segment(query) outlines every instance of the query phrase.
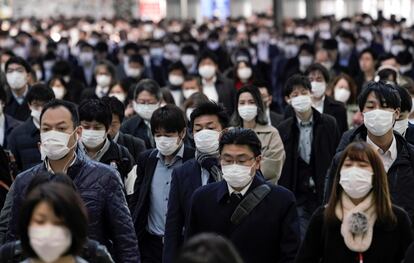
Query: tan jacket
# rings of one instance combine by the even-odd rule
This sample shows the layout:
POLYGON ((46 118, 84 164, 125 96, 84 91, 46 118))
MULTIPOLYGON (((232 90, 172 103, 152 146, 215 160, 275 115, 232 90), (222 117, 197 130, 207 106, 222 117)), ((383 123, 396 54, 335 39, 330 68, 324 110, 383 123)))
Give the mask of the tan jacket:
POLYGON ((286 156, 282 140, 277 129, 269 125, 263 125, 257 124, 255 128, 253 129, 256 133, 262 144, 262 153, 261 170, 266 180, 276 184, 280 176, 286 156))

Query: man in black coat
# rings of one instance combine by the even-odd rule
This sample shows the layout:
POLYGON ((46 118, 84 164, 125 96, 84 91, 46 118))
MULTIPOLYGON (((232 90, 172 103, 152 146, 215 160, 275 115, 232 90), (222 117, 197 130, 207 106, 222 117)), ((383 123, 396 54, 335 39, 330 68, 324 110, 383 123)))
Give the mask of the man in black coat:
POLYGON ((17 120, 9 115, 4 113, 4 107, 6 103, 7 99, 6 91, 2 88, 0 88, 0 144, 4 149, 8 149, 8 136, 10 135, 14 128, 18 127, 22 122, 18 120, 17 120))
POLYGON ((305 76, 295 75, 287 80, 285 91, 286 100, 290 103, 294 110, 295 115, 286 119, 277 127, 284 145, 286 156, 286 160, 278 184, 287 188, 295 194, 297 201, 301 227, 301 236, 303 237, 306 231, 309 220, 316 208, 322 203, 324 190, 324 182, 326 173, 333 157, 340 138, 339 132, 334 118, 328 115, 322 114, 311 107, 311 84, 305 76))
POLYGON ((231 240, 246 263, 267 262, 293 262, 300 243, 299 224, 294 195, 288 190, 279 186, 267 184, 259 174, 261 155, 261 144, 256 134, 251 129, 235 128, 224 133, 220 139, 220 150, 221 165, 224 180, 204 186, 195 191, 192 197, 190 213, 186 230, 186 238, 205 232, 212 232, 226 237, 231 240), (252 193, 258 187, 262 187, 266 185, 269 191, 246 216, 237 223, 230 219, 240 203, 252 193))
POLYGON ((137 177, 134 188, 134 192, 130 200, 130 209, 132 213, 136 233, 140 244, 142 262, 162 262, 163 242, 165 230, 165 225, 171 181, 171 176, 173 169, 179 167, 186 161, 194 157, 194 150, 188 147, 184 144, 184 140, 186 129, 184 115, 181 109, 174 105, 169 104, 160 108, 153 113, 151 120, 151 130, 154 136, 156 143, 156 149, 146 151, 140 155, 137 164, 137 177))
POLYGON ((181 166, 174 169, 172 173, 172 179, 169 197, 165 231, 165 237, 163 258, 163 262, 168 263, 173 263, 183 242, 183 230, 190 211, 190 203, 191 197, 196 189, 209 183, 215 182, 221 179, 221 172, 218 157, 218 139, 222 130, 228 126, 229 118, 223 107, 212 102, 206 102, 195 108, 191 115, 191 129, 194 135, 196 148, 196 157, 187 161, 181 166))
POLYGON ((272 98, 271 91, 269 86, 266 82, 262 81, 254 81, 253 85, 255 85, 259 89, 263 103, 265 107, 265 111, 268 118, 269 122, 273 127, 277 128, 278 125, 284 120, 284 116, 281 114, 275 112, 275 111, 271 110, 272 98))

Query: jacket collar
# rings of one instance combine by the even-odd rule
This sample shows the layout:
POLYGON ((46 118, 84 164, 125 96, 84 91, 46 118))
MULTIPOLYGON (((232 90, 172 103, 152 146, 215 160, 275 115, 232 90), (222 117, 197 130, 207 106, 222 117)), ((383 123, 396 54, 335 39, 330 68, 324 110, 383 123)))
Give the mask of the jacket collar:
POLYGON ((256 127, 254 129, 255 132, 262 133, 269 133, 273 131, 273 127, 271 126, 269 125, 271 124, 266 125, 256 124, 256 127))
MULTIPOLYGON (((229 196, 229 189, 226 181, 224 180, 220 181, 222 182, 218 182, 219 185, 217 193, 217 202, 219 202, 229 196)), ((258 175, 261 173, 256 172, 256 173, 251 184, 249 188, 244 196, 245 196, 258 186, 265 183, 265 182, 260 176, 262 175, 258 175)))
MULTIPOLYGON (((321 118, 321 113, 319 111, 312 107, 312 122, 314 125, 318 123, 321 118)), ((296 112, 293 117, 293 124, 296 128, 298 124, 298 118, 296 116, 296 112)))

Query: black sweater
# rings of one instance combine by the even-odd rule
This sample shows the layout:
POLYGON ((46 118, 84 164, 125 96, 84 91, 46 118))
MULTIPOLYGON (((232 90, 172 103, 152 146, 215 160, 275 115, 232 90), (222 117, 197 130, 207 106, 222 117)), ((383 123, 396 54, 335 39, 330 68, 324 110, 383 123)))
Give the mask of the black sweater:
MULTIPOLYGON (((324 208, 320 207, 314 214, 311 220, 304 240, 296 258, 296 263, 309 263, 313 262, 318 263, 331 262, 340 263, 359 263, 359 254, 348 249, 340 232, 341 225, 341 221, 338 220, 332 223, 324 225, 324 208)), ((393 227, 382 224, 377 221, 374 226, 372 243, 369 249, 363 253, 363 263, 397 263, 402 261, 406 251, 413 239, 411 228, 410 221, 405 211, 393 205, 393 210, 397 219, 397 224, 393 227)))

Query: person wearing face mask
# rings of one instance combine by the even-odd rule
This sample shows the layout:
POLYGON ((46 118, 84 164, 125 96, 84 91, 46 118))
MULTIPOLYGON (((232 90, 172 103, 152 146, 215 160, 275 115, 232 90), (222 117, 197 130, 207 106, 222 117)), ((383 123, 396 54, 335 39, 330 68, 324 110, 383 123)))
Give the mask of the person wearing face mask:
POLYGON ((27 102, 31 111, 31 116, 24 122, 13 130, 7 138, 8 144, 8 148, 13 154, 15 158, 18 170, 23 171, 41 162, 41 155, 38 147, 38 143, 40 140, 40 134, 39 130, 40 126, 40 117, 43 105, 55 98, 55 96, 52 90, 44 84, 35 84, 29 91, 26 97, 27 102))
POLYGON ((175 104, 178 105, 182 105, 183 101, 182 85, 183 85, 187 71, 184 65, 180 62, 177 62, 170 64, 168 68, 168 85, 167 87, 170 91, 174 99, 175 104))
POLYGON ((241 127, 251 129, 255 131, 261 142, 262 147, 261 154, 262 155, 260 169, 263 174, 265 179, 275 185, 279 177, 286 157, 282 141, 276 128, 268 124, 268 120, 265 114, 264 108, 259 90, 256 86, 249 85, 241 88, 238 92, 236 96, 237 103, 235 112, 231 118, 230 125, 233 127, 241 127))
POLYGON ((411 53, 407 50, 400 52, 396 57, 397 62, 399 65, 399 71, 402 76, 408 77, 412 79, 414 79, 414 70, 412 66, 413 57, 411 53))
POLYGON ((95 63, 94 52, 94 47, 86 42, 82 42, 80 45, 80 53, 78 58, 80 66, 75 67, 72 77, 77 80, 81 82, 87 87, 92 87, 96 85, 96 82, 94 76, 95 63))
POLYGON ((186 45, 188 46, 184 46, 181 51, 181 56, 180 60, 186 68, 189 74, 196 74, 197 72, 197 52, 192 45, 186 45))
POLYGON ((109 105, 102 100, 95 99, 91 99, 82 102, 79 106, 79 117, 82 130, 82 137, 79 146, 89 157, 91 159, 111 166, 118 170, 123 181, 125 181, 134 164, 134 160, 127 148, 118 144, 108 137, 109 129, 112 122, 112 115, 109 105))
POLYGON ((166 81, 168 77, 167 70, 168 72, 168 65, 172 62, 170 62, 165 58, 164 54, 165 52, 164 43, 163 41, 158 39, 159 40, 152 40, 150 44, 150 48, 151 66, 150 70, 152 74, 154 80, 158 82, 160 86, 164 86, 166 85, 166 81))
MULTIPOLYGON (((395 120, 399 118, 401 106, 401 99, 398 92, 392 85, 382 81, 377 82, 369 82, 359 96, 358 101, 359 108, 363 115, 364 123, 357 128, 344 133, 340 143, 337 149, 337 154, 333 160, 327 176, 326 185, 326 190, 330 190, 338 166, 340 153, 351 143, 357 141, 365 141, 373 147, 380 156, 383 162, 384 168, 388 175, 389 184, 391 196, 395 203, 407 211, 412 220, 414 217, 414 194, 412 190, 414 186, 414 164, 412 160, 414 153, 410 145, 400 133, 392 129, 395 124, 395 120)), ((330 192, 326 192, 325 199, 329 196, 330 192)))
POLYGON ((124 83, 117 81, 119 82, 117 82, 111 86, 108 92, 108 97, 114 97, 116 98, 125 105, 128 105, 129 101, 128 94, 128 89, 122 84, 124 83))
POLYGON ((235 87, 236 90, 239 90, 245 85, 253 84, 252 83, 255 77, 254 74, 253 69, 253 65, 248 61, 238 61, 236 65, 234 67, 234 74, 233 72, 235 87))
POLYGON ((276 128, 284 119, 284 115, 274 112, 276 111, 271 110, 271 105, 273 101, 272 98, 271 91, 269 87, 269 84, 265 82, 260 80, 256 80, 253 84, 254 86, 258 87, 262 100, 264 106, 264 110, 268 120, 269 124, 276 128))
POLYGON ((129 57, 128 61, 128 65, 125 71, 126 73, 126 78, 122 79, 121 81, 126 87, 131 88, 135 86, 139 81, 147 77, 145 74, 145 63, 143 57, 140 55, 136 54, 129 57))
POLYGON ((188 74, 185 78, 183 83, 181 87, 182 88, 183 100, 184 100, 183 105, 185 104, 185 103, 193 94, 198 93, 202 93, 202 85, 200 77, 198 75, 188 74))
POLYGON ((88 99, 100 99, 109 94, 110 87, 113 85, 116 80, 115 77, 115 66, 109 61, 103 60, 98 62, 94 70, 94 74, 96 81, 96 88, 90 88, 84 89, 81 95, 81 101, 88 99))
POLYGON ((140 242, 141 262, 162 262, 163 245, 166 217, 168 209, 168 200, 171 183, 171 175, 174 169, 180 166, 186 161, 194 157, 194 150, 188 147, 183 143, 186 131, 186 127, 184 115, 181 109, 176 106, 169 104, 156 110, 151 118, 151 131, 154 137, 156 145, 155 149, 148 150, 140 155, 137 164, 137 174, 132 201, 130 207, 134 220, 134 224, 139 243, 140 242))
POLYGON ((169 197, 165 231, 163 262, 168 263, 173 263, 183 242, 183 231, 186 218, 190 211, 190 203, 192 194, 200 187, 214 182, 221 181, 222 177, 219 161, 219 140, 220 134, 228 125, 229 118, 222 105, 219 105, 213 102, 206 101, 198 105, 191 114, 190 122, 190 126, 194 136, 196 152, 194 158, 187 161, 181 166, 173 169, 171 187, 169 197))
POLYGON ((138 54, 139 48, 137 44, 132 42, 128 42, 123 46, 122 51, 122 58, 121 58, 119 63, 116 67, 116 77, 119 81, 127 77, 126 72, 126 70, 128 66, 128 61, 130 56, 133 55, 138 54))
POLYGON ((233 113, 234 105, 234 100, 236 91, 234 88, 234 82, 222 76, 218 71, 218 60, 216 55, 212 52, 204 51, 200 56, 198 63, 198 72, 202 79, 202 85, 203 93, 211 100, 219 103, 223 103, 229 115, 233 113))
POLYGON ((255 132, 249 129, 235 128, 224 132, 220 139, 219 148, 221 168, 224 180, 207 185, 194 192, 190 206, 190 211, 187 221, 185 238, 188 239, 202 232, 213 232, 230 239, 240 254, 245 263, 263 262, 278 262, 287 259, 293 260, 300 244, 299 229, 299 223, 294 196, 290 191, 282 187, 265 183, 260 171, 261 143, 255 132), (255 207, 239 222, 235 221, 234 211, 241 211, 239 206, 246 198, 250 199, 255 192, 266 187, 269 194, 262 196, 255 207), (246 242, 246 240, 254 240, 254 242, 246 242))
POLYGON ((136 87, 134 91, 133 101, 132 102, 134 111, 136 115, 130 118, 123 123, 120 130, 125 134, 129 134, 140 139, 144 140, 147 149, 155 148, 155 142, 151 130, 150 122, 153 112, 160 107, 162 99, 162 94, 161 89, 157 82, 153 80, 148 79, 144 79, 139 82, 136 87))
POLYGON ((230 67, 230 57, 225 48, 221 46, 219 34, 217 31, 214 31, 209 34, 204 51, 206 51, 211 52, 215 54, 217 58, 217 63, 218 69, 222 72, 223 72, 228 68, 230 67))
POLYGON ((22 122, 18 120, 17 120, 9 115, 4 113, 4 108, 7 101, 7 96, 6 91, 2 88, 0 88, 0 144, 4 149, 8 149, 8 137, 15 128, 22 124, 22 122))
POLYGON ((7 101, 4 109, 5 113, 20 121, 25 121, 30 115, 30 109, 27 104, 27 100, 26 96, 30 88, 28 84, 29 75, 31 71, 31 67, 23 58, 19 57, 11 57, 6 63, 5 67, 6 79, 7 83, 10 88, 8 92, 8 101, 7 101))
POLYGON ((56 100, 57 99, 61 99, 68 100, 69 96, 68 89, 68 85, 64 80, 63 78, 56 76, 54 77, 52 77, 48 83, 49 88, 51 88, 55 95, 56 100))
POLYGON ((360 52, 359 57, 359 62, 360 72, 356 75, 355 80, 358 89, 357 90, 357 94, 359 94, 362 89, 364 84, 368 82, 373 80, 375 76, 375 67, 377 60, 377 55, 372 48, 367 48, 360 52))
POLYGON ((399 133, 405 138, 407 142, 413 145, 414 145, 414 125, 409 123, 409 122, 408 118, 413 106, 411 97, 408 92, 406 88, 403 87, 398 85, 394 85, 394 87, 398 92, 401 99, 400 115, 398 119, 396 119, 393 129, 399 133))
POLYGON ((298 206, 298 212, 300 219, 301 237, 303 238, 310 218, 314 211, 322 202, 324 191, 324 184, 325 176, 335 152, 337 146, 340 139, 339 131, 334 118, 326 114, 322 114, 312 107, 311 94, 311 84, 307 77, 300 75, 295 75, 288 79, 285 89, 285 99, 290 104, 294 111, 294 115, 284 120, 277 128, 283 141, 286 158, 278 184, 285 187, 290 190, 295 194, 298 206))
POLYGON ((319 208, 312 217, 307 233, 296 258, 295 263, 310 262, 377 262, 380 258, 382 262, 401 262, 408 247, 413 240, 411 223, 406 212, 392 203, 395 199, 391 198, 392 191, 388 186, 388 178, 379 155, 369 144, 361 141, 352 143, 346 148, 341 157, 332 188, 328 204, 319 208))
POLYGON ((67 86, 66 94, 63 99, 71 102, 78 103, 80 102, 80 98, 82 93, 87 87, 81 81, 77 79, 73 76, 74 72, 73 67, 68 61, 60 60, 53 65, 52 72, 54 77, 58 77, 63 79, 67 86))
POLYGON ((112 247, 111 252, 115 262, 139 262, 139 250, 130 212, 126 201, 123 186, 118 172, 107 165, 90 160, 78 146, 78 141, 82 133, 82 129, 79 125, 78 113, 75 105, 69 102, 58 100, 53 100, 44 106, 40 120, 41 127, 40 142, 40 148, 44 162, 19 174, 14 182, 6 199, 0 218, 0 241, 5 242, 16 240, 17 230, 17 224, 25 192, 32 179, 42 172, 59 173, 65 173, 71 178, 75 178, 74 184, 86 205, 90 217, 88 228, 89 237, 108 247, 112 247), (108 211, 116 211, 116 213, 108 213, 108 211))

